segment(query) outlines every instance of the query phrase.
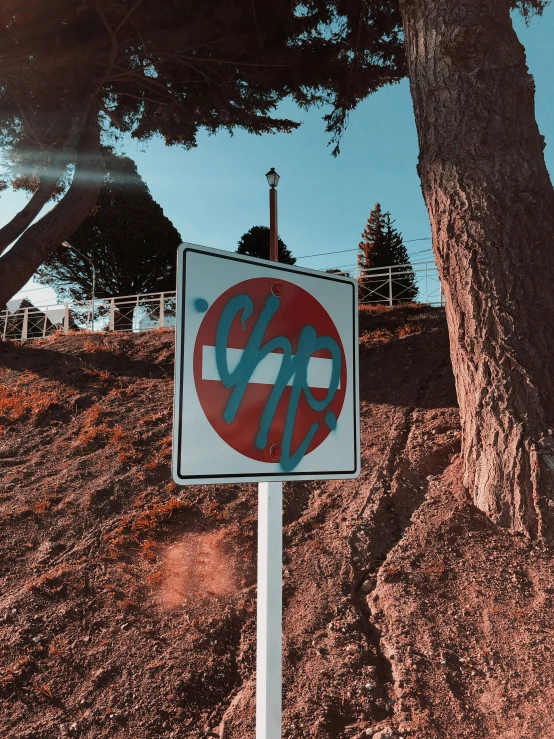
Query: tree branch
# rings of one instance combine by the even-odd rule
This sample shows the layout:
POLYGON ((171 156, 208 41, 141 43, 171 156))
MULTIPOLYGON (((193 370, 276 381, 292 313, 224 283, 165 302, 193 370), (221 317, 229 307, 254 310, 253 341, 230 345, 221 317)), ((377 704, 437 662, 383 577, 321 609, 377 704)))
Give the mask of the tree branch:
POLYGON ((75 173, 71 184, 63 199, 37 222, 30 226, 11 249, 0 258, 0 305, 4 305, 29 280, 51 252, 65 239, 69 238, 90 213, 97 199, 103 179, 104 164, 100 148, 100 128, 97 111, 93 110, 88 118, 77 153, 75 173))
POLYGON ((100 108, 110 120, 113 126, 118 129, 121 127, 121 120, 115 115, 114 111, 112 111, 108 108, 106 106, 102 100, 99 100, 98 103, 100 108))
POLYGON ((26 230, 53 194, 60 176, 41 179, 39 186, 25 206, 5 225, 0 230, 0 254, 26 230))
POLYGON ((87 98, 76 115, 68 135, 61 150, 54 155, 54 161, 51 161, 49 167, 44 169, 40 179, 40 184, 28 203, 4 226, 0 230, 0 254, 27 229, 54 193, 57 185, 66 167, 73 159, 75 150, 83 133, 85 122, 90 109, 91 99, 87 98))
POLYGON ((134 12, 139 5, 144 1, 142 0, 137 0, 137 2, 132 6, 124 17, 117 26, 115 30, 115 34, 117 34, 125 24, 130 17, 134 12))

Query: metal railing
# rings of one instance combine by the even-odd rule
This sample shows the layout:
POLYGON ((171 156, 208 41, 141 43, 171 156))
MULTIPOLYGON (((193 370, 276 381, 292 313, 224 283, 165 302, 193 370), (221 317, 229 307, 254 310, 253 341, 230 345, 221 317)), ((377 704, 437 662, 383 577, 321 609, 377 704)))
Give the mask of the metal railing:
POLYGON ((161 328, 173 328, 175 324, 176 298, 175 290, 164 292, 106 298, 96 298, 93 305, 91 300, 83 301, 74 301, 63 304, 42 304, 32 305, 26 300, 21 301, 23 305, 0 312, 0 336, 4 339, 14 339, 23 341, 33 338, 43 338, 55 332, 66 333, 73 330, 99 332, 103 331, 134 332, 146 331, 161 328))
MULTIPOLYGON (((84 331, 136 332, 175 327, 176 291, 104 298, 96 298, 93 305, 91 300, 51 305, 32 305, 26 298, 21 305, 0 312, 0 336, 4 339, 13 339, 23 341, 33 338, 44 338, 55 332, 84 331)), ((438 306, 444 305, 442 290, 435 262, 421 262, 410 265, 400 265, 343 272, 358 279, 360 304, 378 304, 391 305, 411 301, 438 306)))
POLYGON ((444 298, 436 264, 430 261, 416 263, 363 269, 358 268, 348 273, 358 280, 359 304, 383 304, 391 306, 403 302, 417 302, 437 306, 444 306, 444 298))

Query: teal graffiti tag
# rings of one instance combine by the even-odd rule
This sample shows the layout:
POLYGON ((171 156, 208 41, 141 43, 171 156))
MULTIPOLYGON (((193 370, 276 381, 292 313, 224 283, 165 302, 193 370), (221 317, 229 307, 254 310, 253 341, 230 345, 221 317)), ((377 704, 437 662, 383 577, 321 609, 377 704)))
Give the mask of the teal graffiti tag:
MULTIPOLYGON (((304 456, 321 424, 317 421, 313 423, 305 437, 293 453, 291 449, 293 432, 300 399, 303 393, 311 409, 323 413, 332 401, 338 389, 342 366, 342 355, 337 342, 329 336, 318 336, 313 326, 307 325, 301 330, 296 353, 293 357, 290 340, 283 336, 276 337, 262 345, 265 330, 280 307, 280 299, 274 295, 269 296, 248 340, 242 356, 234 370, 230 373, 227 362, 227 346, 229 333, 232 323, 239 314, 243 330, 253 311, 253 302, 245 293, 232 298, 223 309, 217 326, 215 348, 217 370, 224 386, 232 391, 223 415, 225 421, 230 424, 234 419, 242 401, 247 386, 257 366, 269 353, 282 350, 282 361, 276 381, 263 411, 255 440, 256 449, 263 450, 267 447, 269 433, 279 401, 288 383, 292 379, 291 395, 286 415, 282 442, 280 464, 284 471, 290 472, 297 466, 304 456), (307 376, 308 364, 312 355, 323 348, 331 354, 332 368, 330 383, 325 396, 321 401, 315 399, 308 385, 307 376)), ((333 431, 337 425, 337 418, 333 412, 327 411, 324 417, 325 424, 333 431)))

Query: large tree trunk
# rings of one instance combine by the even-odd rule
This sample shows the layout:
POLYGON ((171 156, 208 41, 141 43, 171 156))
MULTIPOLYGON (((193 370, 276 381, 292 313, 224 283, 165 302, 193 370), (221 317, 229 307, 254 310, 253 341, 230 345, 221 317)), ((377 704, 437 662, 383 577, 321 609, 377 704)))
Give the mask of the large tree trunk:
POLYGON ((59 247, 62 241, 70 237, 90 213, 98 197, 103 178, 104 164, 100 149, 100 128, 96 110, 91 115, 87 123, 77 150, 74 176, 71 184, 63 199, 38 221, 27 229, 10 250, 0 257, 0 306, 4 306, 11 297, 32 277, 51 251, 59 247))
POLYGON ((554 328, 554 194, 543 157, 544 140, 537 128, 534 113, 534 83, 527 70, 524 51, 515 34, 506 0, 400 0, 410 81, 420 148, 419 173, 432 228, 433 246, 444 288, 452 357, 462 421, 465 482, 477 506, 497 522, 529 536, 551 538, 554 527, 554 328))

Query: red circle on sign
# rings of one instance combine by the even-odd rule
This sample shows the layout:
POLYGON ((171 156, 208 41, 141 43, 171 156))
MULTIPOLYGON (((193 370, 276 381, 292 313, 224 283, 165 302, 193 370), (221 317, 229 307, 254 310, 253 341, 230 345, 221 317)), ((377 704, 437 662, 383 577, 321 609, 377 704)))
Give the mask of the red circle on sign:
MULTIPOLYGON (((318 337, 326 336, 334 340, 340 349, 341 357, 340 383, 335 395, 322 411, 316 411, 311 407, 303 391, 300 396, 293 429, 290 452, 291 457, 305 439, 314 423, 320 424, 306 451, 306 455, 318 447, 328 436, 335 424, 325 421, 330 416, 338 421, 344 402, 347 381, 346 360, 341 340, 334 323, 325 309, 312 295, 298 285, 282 280, 277 284, 272 278, 254 278, 235 285, 218 297, 208 309, 202 321, 196 338, 193 361, 193 369, 197 395, 206 417, 219 436, 236 451, 254 460, 271 463, 276 463, 276 450, 281 451, 286 418, 292 391, 291 384, 285 388, 277 405, 264 448, 259 450, 255 443, 264 411, 274 385, 256 381, 248 383, 235 416, 229 423, 223 417, 234 387, 226 387, 218 376, 214 375, 214 361, 217 329, 224 309, 233 298, 243 294, 252 300, 253 312, 242 324, 242 311, 235 315, 228 334, 227 349, 244 350, 269 297, 276 294, 275 285, 280 286, 279 307, 268 324, 260 344, 260 349, 269 341, 278 337, 286 337, 290 343, 292 354, 296 353, 299 338, 303 328, 308 325, 314 328, 318 337), (202 365, 205 361, 212 369, 202 365)), ((308 388, 316 401, 322 401, 327 397, 328 386, 308 388)), ((319 349, 310 356, 332 361, 331 353, 326 349, 319 349)), ((273 363, 282 351, 277 350, 269 355, 273 363)), ((234 365, 229 361, 230 372, 234 365)))

